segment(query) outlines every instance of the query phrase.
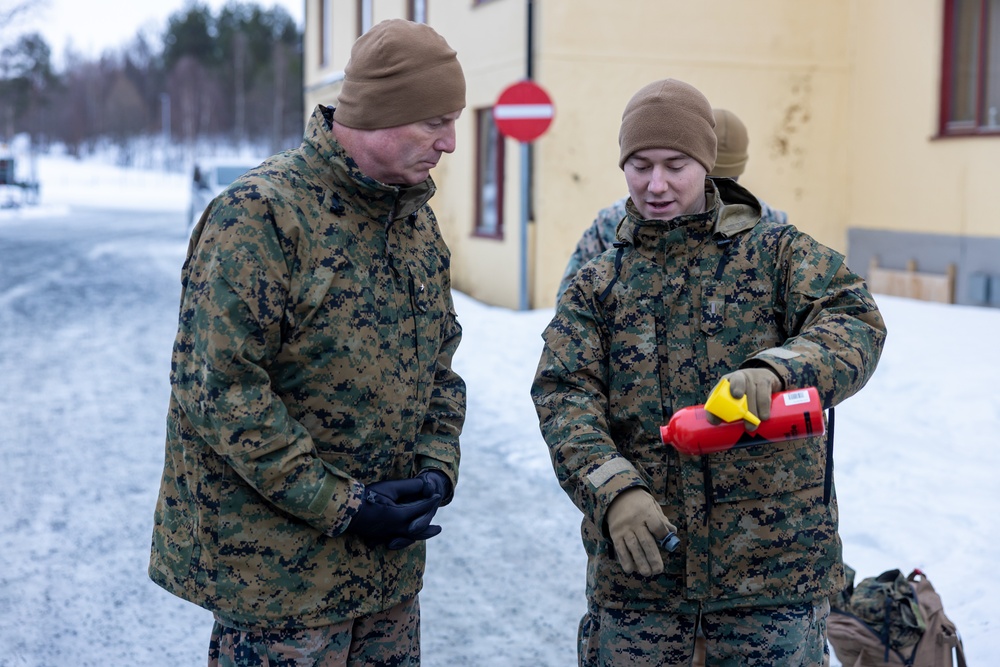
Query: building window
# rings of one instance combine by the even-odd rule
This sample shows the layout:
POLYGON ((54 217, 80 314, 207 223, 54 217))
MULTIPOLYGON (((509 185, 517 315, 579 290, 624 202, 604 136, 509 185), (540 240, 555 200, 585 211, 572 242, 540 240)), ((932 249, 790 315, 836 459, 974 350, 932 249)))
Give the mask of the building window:
POLYGON ((408 0, 407 18, 411 21, 421 23, 427 23, 427 0, 408 0))
POLYGON ((475 235, 499 239, 503 239, 503 210, 504 138, 499 132, 493 118, 492 107, 476 111, 477 133, 477 191, 476 200, 475 235))
POLYGON ((969 135, 1000 132, 1000 0, 945 0, 943 69, 942 79, 940 135, 969 135))
POLYGON ((332 27, 333 23, 332 0, 319 0, 318 22, 319 26, 319 63, 320 67, 324 67, 329 66, 332 62, 332 27))
POLYGON ((357 0, 358 35, 361 36, 371 29, 373 22, 373 0, 357 0))

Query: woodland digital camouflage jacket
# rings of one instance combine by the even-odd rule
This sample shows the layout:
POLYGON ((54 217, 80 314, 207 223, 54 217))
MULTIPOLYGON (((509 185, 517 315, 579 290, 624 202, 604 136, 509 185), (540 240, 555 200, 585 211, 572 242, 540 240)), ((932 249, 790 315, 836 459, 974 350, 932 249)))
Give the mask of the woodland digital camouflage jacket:
POLYGON ((362 483, 411 477, 424 467, 438 467, 457 483, 460 433, 465 413, 465 384, 450 368, 461 334, 450 292, 450 256, 427 202, 435 189, 431 179, 411 188, 390 187, 362 175, 329 133, 330 108, 318 107, 308 124, 303 143, 249 171, 211 204, 194 231, 183 270, 179 328, 173 353, 164 473, 156 512, 149 576, 168 591, 213 611, 230 626, 315 627, 387 609, 420 591, 424 565, 424 542, 393 552, 342 532, 359 506, 362 483))
MULTIPOLYGON (((600 210, 592 223, 582 234, 567 264, 556 295, 556 302, 562 296, 576 272, 588 261, 613 246, 616 241, 616 235, 619 224, 626 216, 626 203, 629 197, 624 197, 613 204, 600 210)), ((785 224, 789 221, 786 212, 769 207, 763 200, 758 200, 761 208, 761 221, 785 224)))
POLYGON ((618 236, 629 241, 616 272, 616 249, 609 250, 584 266, 570 284, 543 336, 545 344, 531 392, 560 484, 583 513, 583 541, 588 554, 587 596, 600 606, 691 613, 739 607, 795 604, 820 598, 844 586, 836 498, 824 505, 825 440, 821 437, 757 446, 699 457, 682 456, 659 440, 659 429, 679 408, 703 403, 719 377, 741 367, 766 364, 780 376, 786 389, 816 385, 825 407, 833 406, 861 389, 875 369, 886 334, 882 318, 862 279, 848 269, 842 256, 790 226, 759 221, 760 207, 752 194, 730 181, 706 182, 709 212, 666 221, 640 221, 631 202, 618 236), (623 572, 604 529, 606 509, 619 493, 636 485, 650 490, 678 530, 682 546, 674 553, 663 552, 665 573, 648 578, 623 572))

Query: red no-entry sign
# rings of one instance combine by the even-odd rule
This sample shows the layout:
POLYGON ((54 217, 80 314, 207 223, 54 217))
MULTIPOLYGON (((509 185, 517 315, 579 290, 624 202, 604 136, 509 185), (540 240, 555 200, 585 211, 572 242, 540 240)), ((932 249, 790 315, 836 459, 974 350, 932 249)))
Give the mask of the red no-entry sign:
POLYGON ((513 138, 522 142, 530 142, 542 135, 549 128, 554 116, 554 109, 551 99, 545 90, 533 82, 526 80, 511 85, 502 92, 493 108, 494 120, 500 133, 507 137, 513 138))

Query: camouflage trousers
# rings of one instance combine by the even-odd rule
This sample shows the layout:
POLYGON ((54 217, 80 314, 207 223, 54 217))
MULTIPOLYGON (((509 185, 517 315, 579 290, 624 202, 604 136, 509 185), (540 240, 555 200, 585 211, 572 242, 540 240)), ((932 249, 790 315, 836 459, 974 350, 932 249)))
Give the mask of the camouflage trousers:
POLYGON ((414 597, 379 614, 364 617, 325 627, 306 629, 262 629, 244 630, 228 627, 216 621, 211 636, 208 665, 214 667, 357 667, 368 665, 382 665, 394 667, 418 667, 420 662, 419 601, 414 597))
POLYGON ((830 604, 824 599, 814 604, 753 609, 736 609, 699 616, 604 608, 591 604, 580 623, 578 634, 579 667, 650 666, 685 666, 700 664, 710 667, 773 667, 821 667, 830 663, 826 627, 830 604), (699 649, 696 661, 696 638, 704 634, 704 641, 698 641, 699 649))

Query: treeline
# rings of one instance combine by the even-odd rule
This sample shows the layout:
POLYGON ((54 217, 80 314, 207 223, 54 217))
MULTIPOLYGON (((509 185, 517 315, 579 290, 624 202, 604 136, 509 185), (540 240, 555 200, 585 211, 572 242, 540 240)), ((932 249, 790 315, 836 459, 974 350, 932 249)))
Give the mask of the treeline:
POLYGON ((229 3, 216 14, 203 5, 192 4, 171 15, 162 37, 139 34, 118 52, 107 52, 94 62, 68 52, 61 70, 54 69, 51 48, 39 34, 31 33, 4 40, 0 56, 0 141, 7 141, 17 134, 27 133, 35 145, 43 147, 56 142, 64 144, 69 152, 76 155, 100 143, 113 142, 127 154, 129 146, 142 139, 165 138, 172 144, 195 145, 207 141, 277 150, 299 143, 303 126, 302 75, 302 34, 288 13, 280 7, 265 9, 253 3, 229 3))

